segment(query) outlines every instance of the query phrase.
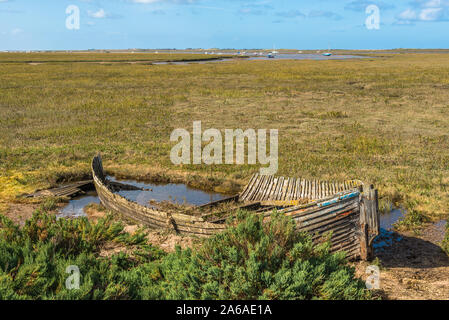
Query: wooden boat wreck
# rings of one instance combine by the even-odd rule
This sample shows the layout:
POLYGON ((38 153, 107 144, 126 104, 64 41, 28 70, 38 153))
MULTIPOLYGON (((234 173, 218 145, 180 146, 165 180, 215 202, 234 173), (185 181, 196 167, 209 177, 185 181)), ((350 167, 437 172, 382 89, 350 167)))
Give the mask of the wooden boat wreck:
MULTIPOLYGON (((270 176, 261 176, 256 174, 251 179, 249 183, 240 194, 218 201, 201 206, 212 208, 223 202, 234 201, 241 203, 240 208, 251 210, 268 218, 274 209, 293 218, 296 222, 298 231, 310 232, 314 242, 321 242, 324 236, 331 232, 332 251, 346 251, 349 258, 354 259, 369 259, 372 253, 372 242, 379 233, 379 219, 377 191, 372 185, 368 186, 357 180, 340 183, 323 181, 312 181, 296 178, 289 178, 270 176)), ((97 155, 92 162, 92 169, 93 181, 100 200, 106 208, 117 211, 151 228, 164 229, 171 229, 183 234, 210 236, 226 229, 225 219, 211 221, 207 221, 206 216, 195 216, 179 213, 170 213, 147 207, 131 201, 114 192, 114 187, 104 174, 101 157, 97 155)))

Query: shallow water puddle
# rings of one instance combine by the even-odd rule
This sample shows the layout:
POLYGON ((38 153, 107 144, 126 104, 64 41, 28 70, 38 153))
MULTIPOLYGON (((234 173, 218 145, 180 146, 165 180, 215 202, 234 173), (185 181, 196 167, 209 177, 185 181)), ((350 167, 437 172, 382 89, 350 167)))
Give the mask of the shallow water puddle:
POLYGON ((257 57, 251 57, 247 59, 250 60, 287 60, 285 59, 292 60, 333 60, 356 59, 361 59, 372 58, 370 57, 365 56, 347 55, 338 55, 324 56, 321 54, 276 54, 274 59, 272 58, 268 58, 267 56, 257 57))
POLYGON ((375 251, 382 251, 386 248, 392 246, 394 242, 399 242, 403 238, 393 231, 394 224, 400 220, 405 216, 405 210, 399 208, 395 209, 392 208, 389 212, 384 213, 380 213, 380 224, 379 222, 380 230, 380 234, 374 239, 373 243, 373 247, 375 251))
POLYGON ((197 205, 202 205, 214 201, 223 199, 227 196, 213 192, 207 192, 189 187, 184 184, 151 184, 128 180, 117 180, 111 177, 107 177, 112 181, 115 181, 146 189, 150 189, 150 191, 131 190, 133 191, 125 190, 119 191, 118 194, 132 201, 134 201, 142 205, 150 206, 149 201, 153 200, 157 202, 166 201, 177 204, 197 205))
POLYGON ((380 228, 387 230, 391 230, 393 229, 393 225, 404 217, 406 212, 402 209, 393 209, 386 213, 380 213, 380 228))
POLYGON ((380 234, 374 239, 373 243, 373 247, 375 251, 381 251, 385 250, 385 248, 392 246, 394 242, 398 242, 402 240, 402 237, 398 234, 392 231, 384 229, 385 228, 380 228, 380 234))
POLYGON ((70 200, 68 204, 64 208, 60 210, 58 217, 77 217, 86 216, 85 211, 84 213, 84 208, 91 203, 95 203, 99 204, 100 201, 95 191, 91 191, 86 194, 82 196, 76 197, 70 200))
MULTIPOLYGON (((200 205, 226 198, 228 196, 218 193, 212 192, 208 192, 192 188, 184 184, 163 184, 147 183, 130 180, 118 180, 113 177, 108 176, 107 178, 112 181, 119 182, 141 188, 145 189, 145 191, 137 190, 122 190, 117 193, 127 199, 152 208, 149 202, 154 201, 158 202, 167 201, 175 204, 200 205)), ((95 191, 91 191, 84 195, 70 200, 68 204, 60 212, 59 217, 73 217, 86 216, 84 209, 89 203, 101 203, 95 191)))
POLYGON ((371 58, 373 57, 350 55, 340 55, 324 56, 321 54, 276 54, 275 58, 268 58, 266 53, 262 56, 251 56, 237 60, 231 58, 227 58, 211 60, 185 61, 179 61, 167 62, 163 61, 157 62, 152 62, 153 65, 178 65, 201 64, 232 61, 247 60, 267 60, 271 61, 280 60, 334 60, 357 59, 362 59, 371 58))

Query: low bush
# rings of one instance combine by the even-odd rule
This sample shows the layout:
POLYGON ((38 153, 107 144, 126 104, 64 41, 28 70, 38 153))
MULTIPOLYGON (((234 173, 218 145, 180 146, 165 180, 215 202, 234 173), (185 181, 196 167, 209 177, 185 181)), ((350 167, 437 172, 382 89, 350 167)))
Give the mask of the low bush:
POLYGON ((294 223, 288 218, 275 213, 265 223, 260 216, 240 212, 225 232, 204 240, 201 247, 196 250, 177 248, 175 252, 168 254, 148 244, 142 231, 131 235, 125 232, 122 225, 108 216, 94 224, 85 219, 59 219, 39 211, 21 228, 5 217, 0 216, 0 299, 366 299, 371 298, 362 281, 354 277, 354 269, 347 264, 344 253, 330 254, 328 242, 313 246, 310 236, 295 231, 294 223), (66 282, 70 274, 65 272, 69 266, 78 266, 80 273, 80 289, 67 289, 66 282), (106 258, 100 254, 105 245, 114 243, 123 247, 122 251, 106 258))

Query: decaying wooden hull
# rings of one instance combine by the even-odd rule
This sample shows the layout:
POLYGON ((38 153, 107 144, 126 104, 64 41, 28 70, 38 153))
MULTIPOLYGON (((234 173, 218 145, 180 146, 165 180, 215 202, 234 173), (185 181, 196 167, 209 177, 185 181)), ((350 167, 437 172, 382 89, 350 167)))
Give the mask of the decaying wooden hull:
POLYGON ((350 258, 362 257, 362 248, 361 244, 363 235, 361 231, 360 218, 360 207, 361 195, 359 191, 353 190, 354 191, 343 192, 335 198, 326 201, 314 203, 311 207, 301 208, 287 208, 279 211, 295 219, 298 231, 304 231, 312 233, 314 241, 318 242, 323 240, 331 230, 332 251, 345 250, 350 258))
MULTIPOLYGON (((268 217, 273 208, 277 208, 280 212, 293 218, 297 225, 297 230, 311 233, 315 242, 320 242, 331 231, 332 251, 345 250, 350 258, 357 258, 368 259, 372 252, 372 241, 379 232, 379 217, 377 205, 377 191, 371 186, 367 187, 358 181, 351 181, 344 184, 334 184, 327 182, 317 183, 299 179, 255 175, 239 196, 235 196, 228 199, 233 201, 237 200, 251 208, 252 204, 262 209, 255 211, 268 217)), ((222 231, 226 228, 226 224, 207 222, 204 218, 174 213, 172 214, 149 208, 128 200, 112 191, 108 181, 105 177, 100 156, 96 156, 92 162, 92 171, 94 184, 101 202, 106 208, 117 211, 152 228, 165 229, 175 229, 178 233, 209 236, 222 231)), ((222 200, 208 205, 210 206, 227 200, 222 200)))
POLYGON ((212 235, 225 229, 224 225, 208 223, 200 217, 191 216, 182 214, 172 214, 149 208, 128 200, 118 194, 113 193, 108 186, 108 182, 104 175, 102 165, 101 158, 98 156, 93 159, 92 165, 92 169, 94 184, 101 202, 107 208, 119 212, 152 228, 163 229, 173 229, 181 233, 199 235, 212 235))

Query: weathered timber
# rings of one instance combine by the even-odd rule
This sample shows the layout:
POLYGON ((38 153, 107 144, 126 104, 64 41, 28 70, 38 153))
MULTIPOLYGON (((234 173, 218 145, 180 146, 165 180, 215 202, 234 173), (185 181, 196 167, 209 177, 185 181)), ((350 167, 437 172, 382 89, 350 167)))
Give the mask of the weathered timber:
POLYGON ((94 185, 93 184, 93 180, 84 180, 86 181, 81 181, 66 185, 50 189, 45 190, 41 190, 34 193, 25 195, 25 197, 72 197, 84 192, 84 190, 93 189, 94 185))
POLYGON ((361 181, 355 180, 345 181, 338 190, 331 190, 331 182, 314 180, 310 181, 299 178, 292 178, 265 176, 256 174, 251 177, 250 182, 239 195, 239 201, 247 202, 258 201, 269 204, 270 202, 277 205, 296 205, 303 202, 307 199, 312 200, 318 200, 323 199, 336 193, 345 191, 357 188, 362 185, 361 181))
POLYGON ((198 208, 206 208, 215 206, 219 204, 227 203, 228 202, 237 201, 239 196, 240 195, 236 195, 228 197, 227 197, 223 199, 215 201, 210 202, 199 206, 196 207, 198 208))
MULTIPOLYGON (((272 210, 276 209, 281 213, 291 217, 295 221, 297 231, 310 233, 314 242, 319 243, 326 239, 331 240, 331 252, 340 251, 345 251, 349 259, 369 259, 372 255, 372 242, 375 236, 379 234, 379 219, 377 190, 372 186, 364 184, 356 179, 339 183, 333 182, 269 176, 256 175, 252 176, 248 184, 239 195, 206 204, 199 208, 212 208, 224 202, 236 201, 241 203, 237 208, 251 211, 261 215, 266 219, 270 218, 272 210)), ((207 213, 200 217, 164 212, 140 205, 114 193, 114 185, 105 178, 100 156, 93 158, 92 167, 93 181, 100 199, 105 207, 119 212, 152 228, 171 229, 181 233, 209 236, 222 231, 227 227, 222 223, 234 213, 220 212, 225 215, 213 221, 206 221, 204 218, 218 213, 207 213)))
POLYGON ((109 182, 104 175, 100 156, 96 156, 92 162, 92 172, 94 184, 101 202, 105 207, 119 212, 152 228, 166 229, 169 228, 181 233, 185 234, 206 235, 204 236, 212 235, 225 229, 225 226, 221 224, 214 224, 207 222, 202 218, 183 214, 174 213, 172 214, 140 205, 125 198, 118 194, 113 193, 108 186, 109 182))

